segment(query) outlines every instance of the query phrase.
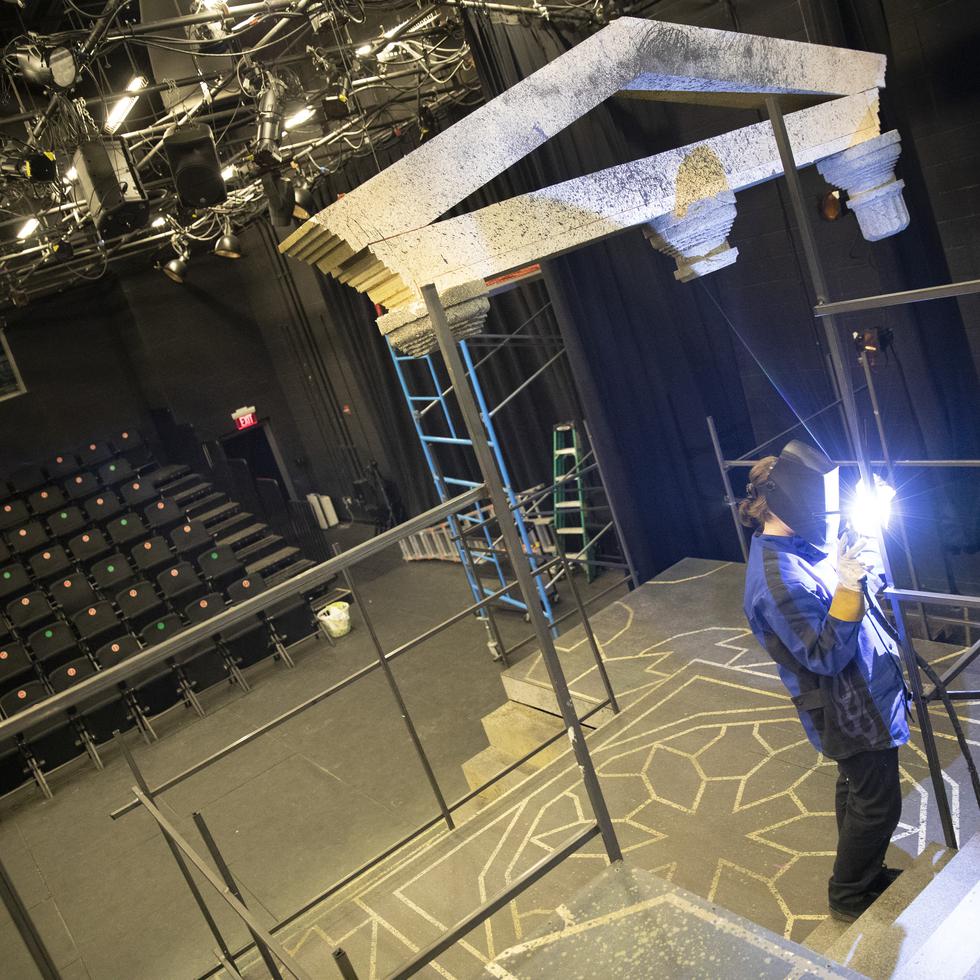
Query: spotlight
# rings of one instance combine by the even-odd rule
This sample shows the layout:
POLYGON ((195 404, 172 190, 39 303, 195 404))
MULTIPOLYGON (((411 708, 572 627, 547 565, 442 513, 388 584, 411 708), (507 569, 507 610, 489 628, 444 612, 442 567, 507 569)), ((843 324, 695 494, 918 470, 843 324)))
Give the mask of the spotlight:
POLYGON ((55 47, 40 55, 35 51, 27 49, 17 52, 15 57, 24 79, 29 83, 42 88, 54 88, 65 91, 73 87, 78 77, 78 65, 73 51, 65 47, 55 47))
POLYGON ((265 75, 258 102, 258 125, 256 138, 253 148, 253 156, 258 167, 267 168, 277 165, 281 159, 279 148, 283 130, 283 119, 282 100, 285 90, 285 84, 277 77, 270 73, 265 75))
POLYGON ((238 237, 232 232, 230 222, 226 221, 223 234, 216 241, 213 250, 214 254, 224 258, 233 259, 238 259, 242 257, 242 251, 240 242, 238 237))
POLYGON ((883 481, 879 476, 875 475, 873 488, 869 488, 864 482, 863 478, 859 480, 849 505, 847 514, 849 527, 862 537, 875 537, 880 529, 887 528, 890 517, 892 501, 896 493, 895 489, 883 481))
POLYGON ((292 212, 293 217, 303 220, 308 220, 315 211, 315 205, 312 194, 308 187, 305 183, 297 182, 293 184, 294 192, 292 212))
POLYGON ((180 284, 184 284, 188 266, 189 256, 186 251, 180 254, 169 261, 163 266, 162 270, 166 276, 174 282, 180 284))
POLYGON ((152 228, 160 228, 164 227, 167 223, 166 218, 161 214, 157 214, 152 220, 150 224, 152 228))
POLYGON ((291 228, 294 212, 295 188, 291 182, 283 180, 277 173, 267 172, 262 175, 261 180, 268 202, 270 220, 275 227, 284 228, 291 228))
POLYGON ((822 218, 827 221, 834 221, 840 218, 843 212, 843 201, 839 190, 832 190, 823 195, 820 199, 819 204, 819 211, 822 218))
POLYGON ((33 151, 20 155, 10 152, 4 148, 0 148, 0 177, 25 180, 37 183, 45 183, 55 181, 57 177, 57 167, 54 154, 50 151, 33 151))

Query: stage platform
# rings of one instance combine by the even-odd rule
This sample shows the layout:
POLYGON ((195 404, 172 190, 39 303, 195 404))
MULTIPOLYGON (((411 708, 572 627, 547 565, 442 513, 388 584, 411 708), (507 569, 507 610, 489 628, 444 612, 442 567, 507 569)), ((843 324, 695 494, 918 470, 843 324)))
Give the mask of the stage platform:
MULTIPOLYGON (((741 916, 778 936, 800 943, 826 916, 826 886, 836 842, 833 797, 836 767, 813 752, 770 662, 746 628, 741 610, 743 566, 688 558, 592 617, 622 710, 589 734, 589 743, 629 865, 741 916)), ((571 753, 565 753, 492 802, 453 832, 435 831, 282 933, 286 943, 315 976, 332 976, 331 949, 343 945, 361 977, 384 975, 542 858, 590 820, 588 806, 571 753)), ((599 845, 593 841, 420 975, 464 978, 487 975, 485 966, 503 951, 538 933, 554 913, 607 866, 599 845)), ((930 842, 942 839, 924 758, 915 736, 900 754, 905 805, 890 863, 906 867, 930 842)), ((966 772, 941 711, 933 711, 961 838, 968 839, 980 826, 966 772)), ((577 706, 584 710, 602 699, 599 680, 581 627, 563 635, 558 645, 577 706)), ((503 679, 510 698, 553 710, 538 654, 507 670, 503 679)), ((975 744, 980 742, 980 705, 962 704, 963 722, 975 744)), ((933 663, 955 658, 958 648, 923 643, 922 650, 933 663)), ((975 671, 961 680, 976 687, 975 671)))

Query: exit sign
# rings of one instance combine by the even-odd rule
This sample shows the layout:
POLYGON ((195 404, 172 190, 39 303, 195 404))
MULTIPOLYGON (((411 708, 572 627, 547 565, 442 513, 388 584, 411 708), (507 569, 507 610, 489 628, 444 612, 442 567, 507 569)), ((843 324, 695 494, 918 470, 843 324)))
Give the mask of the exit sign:
POLYGON ((232 413, 231 415, 237 430, 243 430, 254 426, 258 423, 258 419, 255 406, 243 406, 232 413))

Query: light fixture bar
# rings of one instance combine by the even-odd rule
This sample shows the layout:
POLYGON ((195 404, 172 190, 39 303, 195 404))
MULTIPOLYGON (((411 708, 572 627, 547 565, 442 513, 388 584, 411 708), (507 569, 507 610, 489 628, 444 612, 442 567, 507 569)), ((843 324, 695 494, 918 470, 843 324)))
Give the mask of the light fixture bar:
MULTIPOLYGON (((139 95, 132 95, 121 98, 108 113, 104 127, 109 134, 114 134, 128 115, 138 100, 139 95)), ((147 86, 147 79, 143 76, 134 76, 126 87, 127 91, 137 93, 147 86)))
POLYGON ((38 217, 31 217, 23 224, 17 232, 16 237, 20 240, 24 240, 31 236, 37 229, 40 223, 38 217))

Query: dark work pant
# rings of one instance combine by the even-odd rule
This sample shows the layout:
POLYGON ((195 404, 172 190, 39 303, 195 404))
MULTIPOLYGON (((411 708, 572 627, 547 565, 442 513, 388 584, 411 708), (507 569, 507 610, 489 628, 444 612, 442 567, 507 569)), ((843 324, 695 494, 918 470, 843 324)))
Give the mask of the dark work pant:
POLYGON ((871 886, 882 867, 889 842, 901 816, 902 800, 898 767, 898 749, 866 751, 838 762, 839 773, 836 791, 836 811, 839 836, 836 859, 829 885, 829 900, 835 906, 846 909, 862 907, 871 891, 871 886))

